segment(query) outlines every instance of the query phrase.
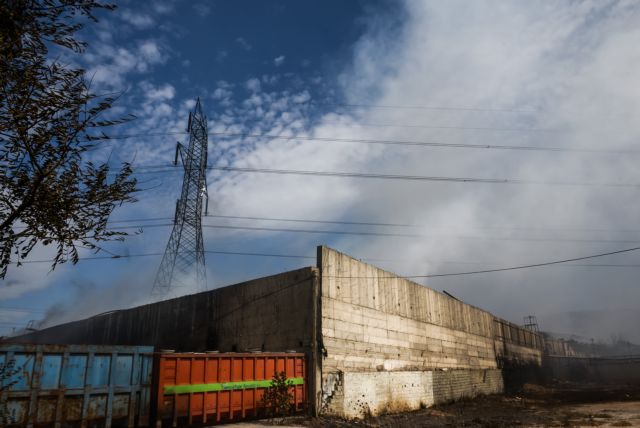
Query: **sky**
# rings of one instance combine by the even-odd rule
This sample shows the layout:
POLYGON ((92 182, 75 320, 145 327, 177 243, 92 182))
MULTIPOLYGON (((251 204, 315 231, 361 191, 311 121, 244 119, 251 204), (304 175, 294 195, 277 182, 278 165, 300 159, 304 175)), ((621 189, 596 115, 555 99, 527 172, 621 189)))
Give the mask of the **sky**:
MULTIPOLYGON (((640 172, 639 168, 640 106, 640 3, 633 1, 390 1, 167 1, 118 3, 117 11, 100 13, 98 24, 88 24, 80 35, 90 44, 84 54, 67 59, 85 68, 96 93, 120 93, 112 117, 133 114, 137 119, 109 132, 115 138, 91 155, 97 160, 134 163, 141 190, 137 203, 117 208, 112 224, 132 233, 125 241, 106 244, 98 256, 114 254, 133 257, 92 260, 50 269, 48 248, 35 248, 29 264, 12 268, 0 288, 0 335, 33 320, 44 320, 43 326, 148 302, 160 256, 166 245, 182 178, 179 167, 171 167, 176 141, 187 142, 187 116, 199 96, 209 123, 209 166, 423 177, 414 179, 278 174, 212 170, 207 173, 210 215, 203 219, 208 289, 314 264, 315 246, 324 244, 404 276, 438 275, 535 264, 640 247, 640 172), (290 255, 294 258, 224 255, 215 251, 290 255)), ((639 251, 555 265, 499 272, 414 279, 421 283, 516 322, 535 314, 542 329, 604 340, 614 336, 640 342, 639 251)))

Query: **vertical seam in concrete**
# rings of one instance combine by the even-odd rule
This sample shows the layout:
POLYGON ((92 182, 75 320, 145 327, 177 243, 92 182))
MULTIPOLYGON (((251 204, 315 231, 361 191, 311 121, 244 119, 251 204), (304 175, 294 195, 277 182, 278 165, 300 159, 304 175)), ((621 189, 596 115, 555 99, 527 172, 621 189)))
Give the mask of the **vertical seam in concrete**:
POLYGON ((312 381, 309 393, 309 397, 313 400, 311 411, 314 417, 318 417, 318 357, 318 330, 319 320, 318 315, 320 303, 319 300, 319 280, 318 275, 319 271, 312 271, 312 321, 311 366, 312 370, 310 370, 308 374, 312 381))
POLYGON ((315 320, 316 326, 315 332, 316 338, 315 344, 316 348, 315 358, 319 358, 319 364, 316 366, 314 371, 317 371, 319 366, 320 377, 319 389, 317 383, 317 373, 313 373, 316 377, 315 396, 314 395, 315 405, 315 415, 319 414, 319 408, 324 393, 323 376, 324 359, 325 351, 322 333, 322 303, 323 295, 322 291, 323 287, 323 246, 317 246, 317 258, 316 262, 318 270, 318 275, 315 286, 317 287, 317 298, 315 302, 314 308, 316 312, 315 320), (321 348, 317 348, 318 344, 321 348))

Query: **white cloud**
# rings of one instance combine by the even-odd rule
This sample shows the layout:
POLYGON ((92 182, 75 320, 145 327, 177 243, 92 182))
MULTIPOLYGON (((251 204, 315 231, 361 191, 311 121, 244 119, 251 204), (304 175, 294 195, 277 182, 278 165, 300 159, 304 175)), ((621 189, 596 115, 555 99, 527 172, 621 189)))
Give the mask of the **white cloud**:
POLYGON ((304 103, 310 101, 311 97, 310 93, 306 90, 305 90, 300 93, 296 94, 292 96, 292 101, 295 103, 304 103))
POLYGON ((143 91, 145 96, 148 101, 165 101, 172 100, 175 95, 175 88, 170 84, 165 84, 159 87, 156 87, 151 84, 147 82, 142 82, 140 85, 143 91))
POLYGON ((115 47, 108 43, 104 43, 93 48, 90 53, 85 54, 84 59, 87 63, 87 75, 94 86, 94 90, 99 90, 101 86, 111 89, 121 90, 126 86, 125 77, 130 73, 148 73, 154 65, 165 63, 169 57, 161 51, 157 42, 153 40, 145 40, 138 43, 134 50, 123 47, 115 47))
POLYGON ((182 103, 182 107, 183 111, 185 110, 189 111, 193 109, 195 107, 196 101, 192 99, 187 99, 182 103))
POLYGON ((142 13, 137 13, 130 10, 127 9, 120 11, 117 15, 123 20, 137 29, 146 29, 152 27, 155 23, 153 19, 150 15, 142 13))
POLYGON ((224 50, 219 50, 216 55, 216 60, 218 63, 222 63, 226 59, 228 55, 228 51, 224 50))
POLYGON ((247 80, 245 84, 245 87, 250 91, 255 92, 259 92, 261 88, 260 81, 260 80, 256 78, 252 78, 248 80, 247 80))
POLYGON ((274 65, 277 67, 281 66, 284 62, 285 61, 285 57, 286 56, 282 55, 277 57, 274 59, 274 65))
MULTIPOLYGON (((244 104, 243 118, 261 120, 250 132, 299 134, 301 122, 306 125, 301 135, 342 138, 462 143, 634 149, 640 133, 637 117, 640 113, 640 55, 636 53, 640 32, 635 24, 640 17, 640 6, 627 3, 559 3, 542 6, 526 3, 462 2, 427 2, 408 0, 405 26, 398 28, 373 20, 370 32, 355 45, 353 63, 342 75, 343 94, 348 103, 431 107, 435 109, 405 108, 362 108, 324 116, 314 128, 299 119, 308 96, 301 94, 267 98, 254 78, 245 84, 254 93, 244 104), (528 127, 555 130, 563 132, 500 131, 528 127), (496 112, 496 108, 524 110, 528 113, 496 112), (468 107, 480 110, 449 110, 445 107, 468 107), (289 110, 275 114, 283 104, 289 110)), ((627 246, 623 243, 587 242, 591 239, 625 240, 619 233, 578 231, 574 229, 633 229, 640 210, 640 204, 621 189, 584 186, 427 183, 247 174, 212 174, 216 184, 209 192, 226 211, 251 215, 333 219, 346 218, 427 225, 414 231, 430 237, 422 240, 365 237, 336 239, 332 243, 357 256, 396 259, 402 254, 404 262, 381 263, 405 275, 468 270, 471 265, 450 263, 460 261, 500 267, 591 254, 627 246), (561 228, 559 232, 539 230, 561 228)), ((275 140, 238 142, 225 156, 225 161, 237 166, 463 177, 510 178, 535 181, 640 182, 634 157, 573 153, 454 149, 275 140)), ((518 321, 523 314, 617 305, 640 300, 633 271, 559 267, 500 274, 427 280, 429 285, 518 321)), ((317 243, 311 236, 286 237, 289 248, 317 243)))
POLYGON ((196 13, 202 17, 204 17, 208 16, 211 12, 211 8, 210 4, 204 3, 196 3, 192 6, 196 13))
POLYGON ((222 88, 216 88, 213 93, 212 96, 214 99, 219 100, 224 99, 229 97, 233 94, 230 90, 222 88))
POLYGON ((252 49, 252 45, 247 42, 243 37, 237 37, 236 39, 236 43, 240 45, 244 50, 249 51, 252 49))
MULTIPOLYGON (((636 150, 640 134, 640 57, 638 53, 640 8, 636 3, 589 1, 578 3, 479 2, 432 2, 408 0, 402 26, 391 25, 379 16, 370 16, 370 29, 354 47, 352 63, 342 71, 340 97, 350 104, 392 106, 399 108, 339 108, 309 122, 310 93, 303 91, 267 92, 270 78, 251 78, 244 83, 247 99, 233 104, 218 103, 210 115, 210 131, 218 132, 378 140, 517 145, 636 150), (496 108, 523 110, 527 113, 490 111, 496 108), (551 131, 505 131, 526 127, 551 131), (467 107, 478 110, 455 110, 446 107, 467 107), (424 106, 432 109, 401 107, 424 106)), ((380 232, 401 231, 428 236, 420 239, 362 236, 284 235, 205 230, 207 244, 251 245, 264 236, 284 253, 308 254, 321 239, 357 257, 372 257, 390 261, 377 263, 402 274, 442 273, 508 266, 591 254, 633 245, 634 235, 615 230, 634 230, 640 209, 633 192, 616 187, 414 182, 325 177, 210 172, 211 210, 224 214, 338 220, 346 219, 424 225, 416 228, 379 228, 380 232)), ((211 164, 286 169, 368 172, 430 176, 512 178, 534 181, 615 182, 640 183, 636 155, 443 148, 286 139, 217 137, 210 158, 211 164)), ((427 284, 516 321, 533 312, 543 324, 545 314, 578 309, 608 309, 640 300, 635 269, 556 267, 507 273, 427 279, 427 284)), ((164 84, 148 87, 150 96, 137 110, 139 132, 184 130, 184 120, 194 101, 179 100, 164 84)), ((139 50, 108 48, 95 64, 98 79, 116 79, 139 70, 139 50)), ((154 165, 172 157, 175 140, 170 137, 125 150, 138 150, 137 160, 154 165)), ((156 216, 161 206, 170 214, 176 196, 168 190, 137 209, 156 216)), ((216 100, 229 100, 233 86, 221 80, 210 95, 216 100)), ((166 244, 166 234, 148 234, 143 237, 158 248, 166 244)), ((632 256, 606 259, 601 263, 638 263, 632 256)), ((313 83, 330 83, 332 76, 324 76, 313 83)))
POLYGON ((262 82, 268 85, 273 85, 277 83, 280 79, 281 75, 276 74, 268 75, 266 74, 262 76, 262 82))
POLYGON ((155 12, 161 14, 167 14, 174 10, 174 5, 175 7, 176 0, 155 0, 152 2, 152 6, 155 12))
POLYGON ((153 64, 164 63, 167 58, 161 52, 157 42, 153 40, 147 40, 138 45, 138 50, 140 54, 145 61, 139 62, 142 64, 153 64))

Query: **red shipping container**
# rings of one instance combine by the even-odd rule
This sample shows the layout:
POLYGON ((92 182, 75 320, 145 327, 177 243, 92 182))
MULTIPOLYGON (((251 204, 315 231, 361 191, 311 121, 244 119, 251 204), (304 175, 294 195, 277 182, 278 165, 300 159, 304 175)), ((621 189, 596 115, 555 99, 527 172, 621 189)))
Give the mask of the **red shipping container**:
POLYGON ((290 391, 294 408, 297 413, 306 407, 306 375, 305 356, 301 353, 159 353, 155 355, 154 373, 156 397, 154 401, 156 423, 156 427, 208 424, 264 417, 266 410, 262 399, 264 392, 270 385, 274 374, 284 372, 288 381, 292 384, 290 391))

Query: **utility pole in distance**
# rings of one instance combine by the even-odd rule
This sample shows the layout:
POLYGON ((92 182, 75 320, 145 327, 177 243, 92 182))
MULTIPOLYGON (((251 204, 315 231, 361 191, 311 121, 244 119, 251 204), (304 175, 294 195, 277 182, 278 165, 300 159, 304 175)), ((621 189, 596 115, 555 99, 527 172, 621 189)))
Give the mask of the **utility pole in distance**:
POLYGON ((184 287, 194 284, 197 291, 203 291, 207 289, 202 227, 201 221, 204 201, 206 215, 208 208, 208 198, 206 178, 208 141, 206 118, 202 112, 201 103, 198 97, 193 113, 189 114, 187 131, 189 135, 189 142, 185 152, 183 144, 177 143, 174 164, 180 159, 184 168, 184 175, 181 196, 177 201, 173 229, 153 285, 152 295, 160 298, 172 295, 175 288, 184 287))

